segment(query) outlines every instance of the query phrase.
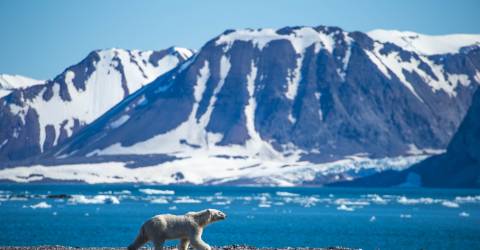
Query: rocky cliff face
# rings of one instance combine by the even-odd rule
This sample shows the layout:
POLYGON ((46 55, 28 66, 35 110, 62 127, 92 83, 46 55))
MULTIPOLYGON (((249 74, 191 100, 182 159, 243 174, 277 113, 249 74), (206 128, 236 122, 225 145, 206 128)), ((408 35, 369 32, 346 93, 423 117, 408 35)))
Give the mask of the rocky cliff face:
POLYGON ((385 187, 392 186, 414 186, 435 187, 476 188, 480 187, 480 91, 477 90, 473 99, 472 104, 458 130, 453 137, 445 153, 431 157, 401 172, 391 171, 356 180, 352 182, 344 182, 336 184, 342 186, 381 186, 385 187))
POLYGON ((439 187, 480 187, 480 91, 477 91, 472 102, 472 104, 465 118, 448 146, 446 153, 438 156, 432 157, 417 165, 412 167, 409 173, 415 173, 420 176, 422 186, 439 187))
POLYGON ((177 66, 192 54, 189 50, 178 48, 172 48, 164 51, 131 51, 116 49, 94 51, 79 63, 66 69, 62 74, 42 84, 14 90, 0 100, 0 161, 22 160, 40 153, 60 143, 100 116, 120 101, 156 78, 177 66))

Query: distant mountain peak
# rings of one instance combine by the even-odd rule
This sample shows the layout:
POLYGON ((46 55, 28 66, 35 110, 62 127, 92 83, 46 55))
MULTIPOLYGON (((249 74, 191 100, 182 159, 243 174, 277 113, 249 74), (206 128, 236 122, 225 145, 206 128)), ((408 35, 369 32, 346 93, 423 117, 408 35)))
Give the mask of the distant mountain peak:
POLYGON ((0 74, 0 98, 7 95, 16 89, 25 88, 35 85, 40 84, 44 82, 44 80, 39 80, 19 75, 0 74))
POLYGON ((190 57, 192 53, 189 49, 176 48, 172 50, 151 51, 129 50, 111 48, 92 51, 87 57, 80 62, 67 68, 64 72, 43 84, 16 90, 0 104, 0 141, 5 142, 0 148, 0 159, 22 159, 40 153, 73 135, 83 127, 99 117, 126 97, 157 78, 171 70, 190 57))
POLYGON ((271 42, 277 40, 287 40, 291 42, 296 52, 300 54, 308 47, 314 44, 318 47, 314 48, 317 50, 321 48, 327 49, 331 53, 336 40, 340 38, 348 41, 352 40, 347 37, 348 33, 339 28, 322 26, 314 27, 299 26, 295 27, 285 27, 277 30, 268 28, 260 29, 248 29, 228 30, 218 37, 215 41, 216 45, 227 45, 229 48, 234 41, 248 41, 253 43, 258 49, 262 49, 271 42))
POLYGON ((459 34, 437 35, 427 35, 410 31, 387 30, 377 29, 366 33, 375 40, 385 43, 388 42, 395 44, 405 50, 412 51, 424 55, 433 55, 453 53, 458 53, 462 47, 472 46, 473 45, 480 46, 480 34, 459 34))

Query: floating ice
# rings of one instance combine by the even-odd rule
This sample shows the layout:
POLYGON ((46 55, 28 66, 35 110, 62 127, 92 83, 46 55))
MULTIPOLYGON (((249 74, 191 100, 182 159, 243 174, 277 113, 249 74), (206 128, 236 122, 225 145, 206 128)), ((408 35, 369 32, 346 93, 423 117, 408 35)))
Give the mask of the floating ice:
POLYGON ((260 203, 258 206, 258 207, 263 208, 270 208, 271 206, 271 204, 267 203, 260 203))
POLYGON ((157 204, 167 204, 169 203, 167 199, 163 198, 158 198, 151 200, 150 203, 157 204))
POLYGON ((480 203, 480 196, 467 196, 463 197, 459 196, 461 197, 456 197, 454 201, 458 203, 480 203))
POLYGON ((410 214, 400 214, 400 218, 403 218, 408 219, 412 217, 412 215, 410 214))
POLYGON ((336 199, 334 203, 338 205, 342 205, 359 206, 367 206, 371 204, 367 201, 363 200, 351 200, 344 198, 338 198, 340 199, 336 199))
POLYGON ((22 197, 11 197, 7 200, 12 201, 26 201, 29 199, 22 197))
POLYGON ((376 204, 380 204, 383 205, 388 203, 388 200, 385 199, 377 194, 367 194, 365 197, 371 202, 376 204))
POLYGON ((431 204, 436 203, 439 201, 428 197, 414 198, 408 198, 404 196, 402 196, 397 199, 398 204, 399 203, 405 205, 425 204, 431 204))
POLYGON ((201 201, 197 199, 195 199, 188 197, 179 197, 178 199, 173 201, 175 203, 201 203, 201 201))
POLYGON ((317 205, 315 204, 321 200, 315 197, 307 197, 305 198, 299 198, 295 199, 296 202, 297 200, 299 204, 304 207, 311 207, 317 205))
POLYGON ((131 193, 131 191, 127 190, 124 190, 120 191, 111 191, 99 192, 99 194, 108 194, 112 195, 110 194, 123 195, 130 195, 131 193))
POLYGON ((33 209, 38 209, 36 208, 42 209, 46 209, 51 208, 51 204, 50 206, 49 204, 45 202, 41 202, 34 205, 29 206, 33 209))
POLYGON ((114 196, 110 195, 97 195, 93 197, 89 198, 83 195, 72 195, 72 197, 67 201, 71 204, 119 204, 120 202, 118 198, 114 196))
POLYGON ((350 212, 354 211, 354 208, 350 207, 348 207, 344 204, 341 204, 341 205, 337 207, 337 210, 345 211, 349 211, 350 212))
POLYGON ((223 201, 213 202, 212 205, 228 205, 232 202, 228 200, 227 201, 223 201))
POLYGON ((458 208, 459 206, 459 204, 451 201, 446 201, 448 200, 444 201, 441 203, 442 205, 443 206, 451 208, 458 208))
POLYGON ((278 196, 287 197, 296 197, 301 195, 295 193, 285 192, 278 191, 277 193, 276 191, 276 195, 278 196))
POLYGON ((463 217, 469 217, 470 215, 470 214, 464 211, 458 214, 460 215, 458 216, 463 217))
POLYGON ((150 189, 139 189, 140 192, 150 195, 156 195, 158 194, 163 195, 173 195, 176 193, 172 190, 166 190, 150 189))

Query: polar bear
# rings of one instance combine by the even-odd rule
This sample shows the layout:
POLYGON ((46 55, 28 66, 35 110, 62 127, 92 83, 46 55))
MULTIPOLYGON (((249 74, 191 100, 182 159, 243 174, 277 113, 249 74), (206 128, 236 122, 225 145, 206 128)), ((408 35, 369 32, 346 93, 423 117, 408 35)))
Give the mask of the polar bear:
POLYGON ((209 224, 226 218, 226 214, 216 209, 208 209, 197 212, 190 212, 184 215, 179 216, 170 214, 164 214, 155 216, 145 222, 142 226, 138 235, 133 243, 128 248, 128 250, 135 250, 143 246, 146 242, 151 241, 154 245, 155 250, 162 250, 165 240, 180 239, 178 250, 187 250, 190 243, 196 250, 211 250, 211 247, 201 239, 204 227, 209 224))

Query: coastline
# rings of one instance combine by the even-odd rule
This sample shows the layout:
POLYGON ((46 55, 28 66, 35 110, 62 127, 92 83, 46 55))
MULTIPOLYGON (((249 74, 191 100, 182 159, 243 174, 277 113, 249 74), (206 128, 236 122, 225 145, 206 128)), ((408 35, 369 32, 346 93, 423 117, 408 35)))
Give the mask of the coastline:
MULTIPOLYGON (((257 247, 242 245, 231 245, 227 246, 222 246, 218 247, 216 246, 212 246, 212 250, 355 250, 351 248, 339 247, 338 246, 332 247, 319 248, 307 247, 283 247, 279 248, 261 247, 257 247)), ((0 246, 0 249, 5 250, 114 250, 127 249, 120 247, 75 247, 52 245, 54 246, 0 246)), ((164 250, 173 250, 178 248, 173 246, 164 247, 164 250)), ((141 250, 154 249, 149 247, 142 247, 141 250)))

